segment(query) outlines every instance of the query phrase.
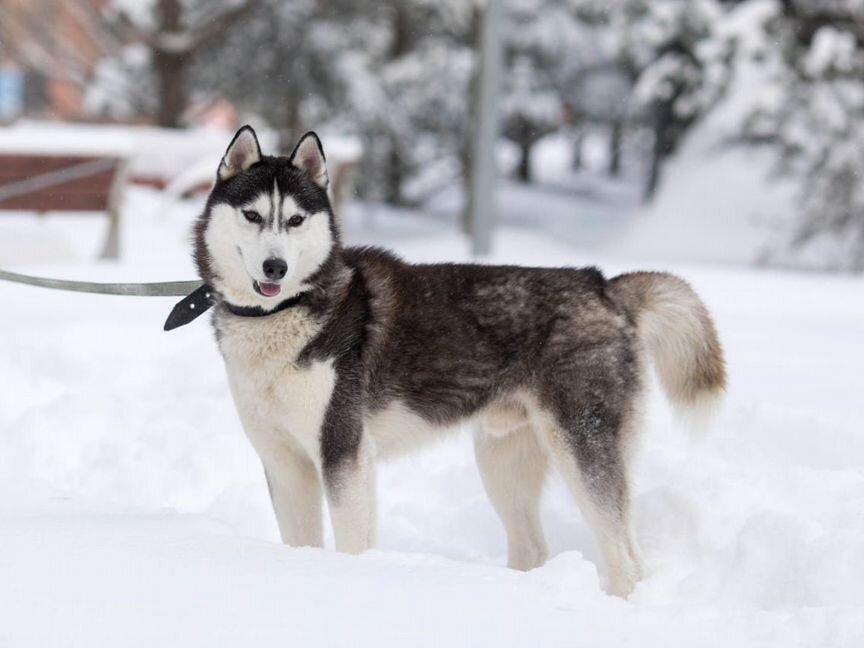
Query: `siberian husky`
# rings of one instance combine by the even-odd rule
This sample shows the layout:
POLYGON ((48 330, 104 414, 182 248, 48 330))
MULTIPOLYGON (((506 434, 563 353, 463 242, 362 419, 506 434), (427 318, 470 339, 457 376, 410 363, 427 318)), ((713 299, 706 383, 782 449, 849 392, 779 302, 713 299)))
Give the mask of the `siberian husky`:
POLYGON ((328 176, 322 144, 314 133, 305 134, 289 157, 263 156, 253 129, 247 125, 237 132, 218 168, 217 180, 195 229, 195 258, 201 278, 212 288, 215 302, 214 326, 239 418, 263 464, 281 536, 287 545, 322 546, 322 496, 328 501, 337 550, 356 554, 374 545, 376 520, 375 460, 412 450, 463 421, 477 421, 474 445, 482 481, 506 531, 509 567, 526 571, 542 564, 548 555, 537 507, 551 466, 559 471, 597 537, 606 561, 609 593, 628 596, 642 573, 631 530, 628 465, 650 358, 668 397, 678 407, 694 409, 718 399, 725 387, 725 366, 715 327, 703 303, 683 280, 665 273, 637 272, 606 279, 597 269, 537 268, 464 264, 409 264, 383 249, 343 247, 339 221, 328 202, 328 176))

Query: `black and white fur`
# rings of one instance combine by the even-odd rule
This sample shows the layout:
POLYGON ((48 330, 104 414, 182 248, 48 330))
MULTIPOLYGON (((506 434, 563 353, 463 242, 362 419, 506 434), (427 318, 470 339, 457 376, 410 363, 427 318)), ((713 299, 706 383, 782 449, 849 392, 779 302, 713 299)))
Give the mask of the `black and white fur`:
POLYGON ((476 456, 486 490, 507 531, 509 567, 526 570, 541 565, 548 555, 537 509, 547 474, 552 465, 560 472, 598 538, 608 569, 608 591, 625 597, 641 576, 640 562, 631 532, 628 464, 648 369, 645 357, 652 357, 668 397, 681 408, 696 409, 718 398, 725 386, 724 360, 714 327, 704 305, 683 280, 663 273, 633 273, 607 279, 596 269, 538 268, 460 264, 414 265, 378 248, 343 248, 339 225, 328 200, 326 160, 317 135, 306 134, 289 158, 263 156, 252 128, 240 129, 220 164, 217 181, 195 230, 196 258, 201 277, 216 290, 217 302, 213 321, 236 406, 247 435, 262 459, 283 542, 294 546, 322 546, 322 496, 329 503, 337 550, 354 553, 372 547, 375 535, 375 460, 410 450, 465 420, 477 420, 476 456), (285 275, 273 281, 273 260, 284 261, 285 275), (268 314, 299 293, 297 305, 268 314))

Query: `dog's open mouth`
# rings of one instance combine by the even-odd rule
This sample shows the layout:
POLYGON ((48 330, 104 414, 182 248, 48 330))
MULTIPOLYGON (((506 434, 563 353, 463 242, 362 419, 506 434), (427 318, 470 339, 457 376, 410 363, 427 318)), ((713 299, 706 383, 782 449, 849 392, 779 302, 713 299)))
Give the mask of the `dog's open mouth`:
POLYGON ((281 285, 274 283, 260 283, 257 281, 253 280, 253 289, 259 294, 265 297, 271 298, 277 296, 281 291, 281 285))

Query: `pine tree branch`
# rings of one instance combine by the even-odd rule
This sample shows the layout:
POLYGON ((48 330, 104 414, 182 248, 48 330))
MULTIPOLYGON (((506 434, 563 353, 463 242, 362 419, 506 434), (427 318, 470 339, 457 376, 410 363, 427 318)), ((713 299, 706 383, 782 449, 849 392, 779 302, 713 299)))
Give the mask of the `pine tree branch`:
POLYGON ((117 34, 124 35, 129 40, 143 43, 155 52, 171 55, 192 55, 211 40, 223 34, 253 8, 255 0, 247 0, 208 20, 205 26, 188 30, 159 30, 151 32, 136 24, 125 11, 119 11, 114 18, 106 20, 117 34))
POLYGON ((821 8, 817 9, 804 8, 794 0, 781 0, 782 12, 785 17, 796 22, 795 38, 802 45, 809 46, 817 32, 824 27, 830 27, 850 33, 854 36, 859 47, 864 47, 864 16, 858 15, 852 12, 846 12, 821 8))
POLYGON ((223 34, 248 13, 250 12, 254 5, 254 0, 244 0, 244 2, 238 4, 232 8, 222 13, 208 21, 207 25, 193 32, 191 36, 189 53, 193 53, 213 39, 223 34))

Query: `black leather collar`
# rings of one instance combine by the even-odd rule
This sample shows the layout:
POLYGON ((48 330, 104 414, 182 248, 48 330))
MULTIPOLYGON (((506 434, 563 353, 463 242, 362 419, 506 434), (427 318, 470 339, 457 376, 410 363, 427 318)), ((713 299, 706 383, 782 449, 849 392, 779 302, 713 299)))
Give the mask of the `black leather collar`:
MULTIPOLYGON (((163 327, 164 331, 169 331, 192 322, 209 309, 215 304, 215 292, 212 287, 205 283, 176 304, 169 315, 163 327)), ((262 317, 276 313, 300 304, 308 293, 300 293, 279 303, 275 308, 267 310, 260 307, 248 307, 234 305, 224 301, 222 302, 228 311, 235 315, 245 317, 262 317)))
POLYGON ((246 317, 260 317, 274 314, 297 305, 305 298, 306 293, 300 293, 292 297, 281 302, 274 309, 266 310, 258 306, 252 307, 238 306, 222 301, 228 311, 235 315, 246 317))

